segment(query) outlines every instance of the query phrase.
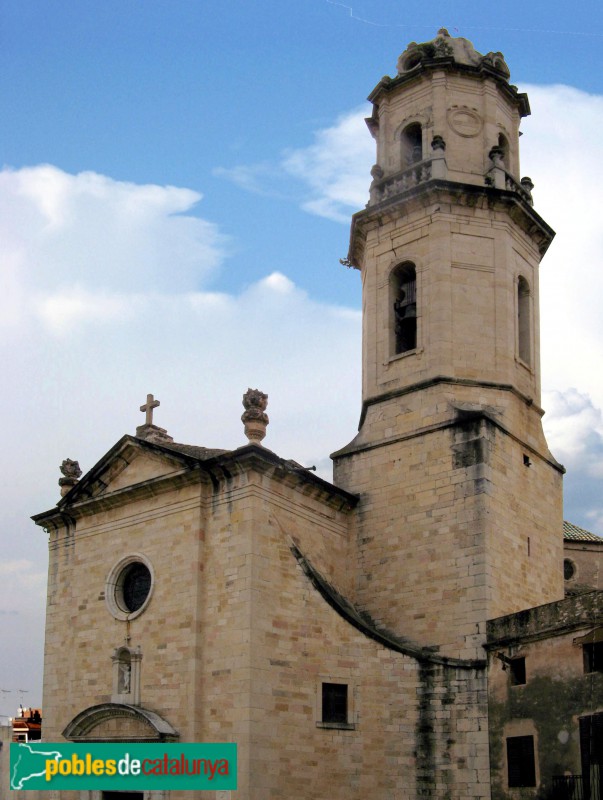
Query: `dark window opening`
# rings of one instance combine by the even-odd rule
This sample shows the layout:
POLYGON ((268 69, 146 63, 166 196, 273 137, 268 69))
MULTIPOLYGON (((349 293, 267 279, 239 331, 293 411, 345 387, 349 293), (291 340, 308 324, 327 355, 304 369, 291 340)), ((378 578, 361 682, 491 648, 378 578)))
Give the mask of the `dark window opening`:
POLYGON ((512 686, 523 685, 526 683, 526 670, 525 657, 511 658, 509 666, 510 682, 512 686))
POLYGON ((533 736, 520 736, 516 737, 510 737, 506 739, 507 749, 508 781, 509 788, 518 787, 536 787, 536 781, 533 736))
POLYGON ((422 126, 418 123, 413 123, 405 128, 401 136, 402 160, 402 169, 406 169, 422 160, 423 156, 422 151, 422 126))
POLYGON ((143 792, 134 792, 112 791, 103 791, 102 796, 104 800, 143 800, 144 794, 143 792))
POLYGON ((564 578, 566 581, 570 580, 574 577, 576 570, 575 565, 571 559, 564 559, 563 567, 564 571, 564 578))
POLYGON ((347 723, 348 707, 348 684, 322 683, 322 723, 347 723))
POLYGON ((603 769, 603 713, 597 713, 589 716, 579 718, 580 743, 583 789, 583 797, 592 800, 598 800, 601 796, 601 781, 603 769))
POLYGON ((603 672, 603 642, 595 642, 597 643, 585 644, 583 646, 584 672, 587 673, 603 672))
POLYGON ((416 271, 413 265, 407 264, 395 269, 393 276, 393 292, 394 300, 393 304, 395 344, 395 354, 400 354, 416 349, 417 339, 417 310, 416 271))
POLYGON ((529 286, 525 278, 520 276, 518 280, 517 302, 518 326, 518 354, 520 359, 527 364, 531 365, 530 325, 530 293, 529 286))
POLYGON ((149 594, 151 587, 151 575, 149 569, 142 563, 136 562, 125 568, 121 581, 122 594, 124 609, 128 612, 134 612, 141 608, 145 602, 149 594))

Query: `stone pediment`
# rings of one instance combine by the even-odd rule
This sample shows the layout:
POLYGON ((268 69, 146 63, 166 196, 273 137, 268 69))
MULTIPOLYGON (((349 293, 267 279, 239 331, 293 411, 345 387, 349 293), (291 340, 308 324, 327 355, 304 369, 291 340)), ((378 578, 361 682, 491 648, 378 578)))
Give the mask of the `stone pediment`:
POLYGON ((112 703, 107 703, 87 708, 78 714, 67 726, 63 732, 65 738, 72 741, 101 741, 108 742, 131 741, 176 741, 179 737, 177 731, 164 719, 156 713, 143 708, 112 703))
POLYGON ((176 459, 172 459, 167 456, 135 450, 130 455, 130 459, 125 463, 122 455, 122 463, 112 465, 114 469, 107 472, 112 473, 106 476, 110 481, 106 486, 105 491, 113 491, 131 486, 169 474, 183 467, 176 459))
POLYGON ((77 484, 63 499, 59 505, 63 507, 67 507, 77 501, 100 497, 141 485, 188 469, 192 459, 185 454, 177 452, 169 452, 166 448, 131 437, 127 435, 111 449, 77 484))

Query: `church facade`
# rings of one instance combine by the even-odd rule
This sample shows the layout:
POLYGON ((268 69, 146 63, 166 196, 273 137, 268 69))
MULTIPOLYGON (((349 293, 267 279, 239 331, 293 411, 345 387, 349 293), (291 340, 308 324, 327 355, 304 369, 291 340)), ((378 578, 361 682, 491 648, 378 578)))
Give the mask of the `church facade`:
MULTIPOLYGON (((378 148, 367 207, 353 217, 347 265, 360 271, 363 295, 363 407, 357 436, 335 454, 332 484, 264 447, 267 396, 249 389, 243 419, 249 443, 233 452, 179 444, 153 422, 154 397, 147 397, 145 424, 122 439, 83 477, 76 462, 64 461, 61 501, 33 520, 49 532, 49 570, 44 687, 44 740, 53 741, 237 742, 239 754, 238 788, 232 798, 310 800, 550 797, 570 785, 552 779, 589 773, 583 800, 595 799, 603 692, 600 670, 582 671, 583 658, 598 659, 603 603, 597 590, 564 599, 562 469, 548 450, 541 426, 538 301, 538 265, 555 234, 532 206, 531 181, 519 172, 519 123, 529 112, 528 98, 509 83, 509 71, 500 53, 478 54, 469 42, 441 30, 431 43, 411 43, 400 57, 396 78, 383 78, 370 95, 374 114, 366 121, 378 148), (575 690, 558 724, 545 728, 533 706, 552 703, 559 679, 575 690), (569 666, 554 670, 547 651, 569 666), (555 758, 546 756, 556 735, 555 758)), ((90 793, 87 800, 115 799, 115 793, 90 793)), ((222 792, 199 792, 199 796, 224 800, 222 792)))

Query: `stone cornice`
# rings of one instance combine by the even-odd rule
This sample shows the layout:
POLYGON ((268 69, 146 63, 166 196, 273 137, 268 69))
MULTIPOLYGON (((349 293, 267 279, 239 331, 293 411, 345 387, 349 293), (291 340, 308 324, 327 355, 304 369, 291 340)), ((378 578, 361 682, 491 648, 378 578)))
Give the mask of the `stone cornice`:
POLYGON ((480 381, 469 379, 457 378, 450 376, 440 375, 404 387, 377 395, 363 401, 359 426, 359 430, 362 426, 368 409, 372 405, 411 393, 424 390, 443 383, 453 386, 463 386, 490 389, 510 392, 528 406, 533 407, 540 417, 544 416, 544 410, 533 402, 532 398, 522 393, 512 385, 489 381, 480 381))
POLYGON ((515 644, 524 643, 569 634, 587 628, 603 625, 603 591, 595 591, 575 596, 487 621, 487 640, 486 649, 491 650, 515 644))
POLYGON ((253 471, 268 475, 284 485, 299 489, 305 496, 313 496, 337 510, 348 511, 354 508, 358 501, 357 497, 333 485, 291 461, 287 461, 260 445, 252 444, 205 459, 175 452, 169 447, 125 435, 54 508, 33 516, 32 520, 38 525, 46 529, 56 529, 72 525, 80 518, 200 482, 211 484, 213 493, 218 494, 239 477, 253 471), (134 448, 151 450, 181 466, 172 472, 112 491, 93 494, 114 460, 122 458, 125 451, 134 448))
MULTIPOLYGON (((339 450, 331 454, 331 458, 334 459, 390 445, 394 443, 428 435, 443 430, 465 424, 468 419, 478 420, 482 419, 521 445, 523 449, 530 453, 536 458, 541 459, 562 474, 566 472, 565 468, 550 455, 544 455, 515 435, 490 414, 485 411, 476 411, 457 413, 457 417, 420 428, 404 434, 381 439, 379 441, 360 444, 354 444, 355 440, 339 450)), ((440 381, 455 383, 449 379, 439 379, 432 382, 435 383, 440 381)), ((392 393, 390 397, 395 397, 398 393, 392 393)), ((384 398, 377 398, 375 402, 382 400, 384 398)))
POLYGON ((394 78, 387 76, 381 79, 369 95, 367 99, 376 106, 383 96, 397 91, 400 87, 419 80, 436 71, 456 72, 479 79, 489 78, 493 79, 500 90, 516 107, 521 117, 529 116, 531 112, 527 94, 519 92, 516 86, 509 83, 504 73, 488 63, 473 65, 458 63, 453 57, 441 58, 434 59, 425 59, 412 70, 398 75, 394 78))
POLYGON ((197 482, 200 477, 200 471, 198 470, 182 471, 146 480, 136 484, 95 496, 84 496, 74 500, 65 507, 59 505, 55 508, 30 517, 36 524, 46 528, 55 528, 62 527, 66 521, 74 522, 85 516, 119 507, 142 499, 152 497, 197 482))
POLYGON ((553 230, 529 204, 519 192, 509 190, 439 179, 431 179, 378 203, 369 206, 353 215, 351 224, 349 252, 346 264, 361 270, 363 259, 367 228, 375 225, 379 226, 401 218, 401 206, 405 206, 405 215, 415 207, 422 208, 433 203, 449 203, 476 208, 480 203, 489 209, 498 209, 507 212, 514 223, 535 242, 541 256, 545 253, 555 235, 553 230))
POLYGON ((252 470, 271 477, 290 488, 303 486, 302 490, 305 495, 312 495, 338 510, 347 511, 351 510, 357 505, 359 498, 319 477, 295 462, 284 460, 276 454, 260 445, 249 444, 227 454, 204 461, 201 468, 209 475, 216 492, 220 491, 224 483, 231 482, 235 476, 252 470))

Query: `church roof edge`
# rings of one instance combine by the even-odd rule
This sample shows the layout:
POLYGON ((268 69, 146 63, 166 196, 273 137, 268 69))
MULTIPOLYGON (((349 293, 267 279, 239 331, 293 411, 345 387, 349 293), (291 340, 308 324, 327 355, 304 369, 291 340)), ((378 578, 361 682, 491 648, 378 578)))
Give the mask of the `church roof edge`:
POLYGON ((259 444, 250 443, 235 450, 226 452, 222 455, 206 461, 203 466, 209 470, 214 464, 219 468, 223 466, 235 465, 244 468, 252 462, 256 467, 262 463, 273 468, 280 469, 282 475, 301 481, 330 496, 339 498, 345 506, 351 509, 355 507, 359 501, 359 497, 341 488, 322 478, 293 460, 284 459, 272 451, 259 444))
MULTIPOLYGON (((261 445, 250 443, 234 450, 213 449, 179 443, 151 441, 126 434, 82 477, 54 507, 31 517, 35 524, 43 527, 65 514, 74 504, 101 499, 90 495, 90 486, 104 475, 110 463, 128 448, 134 447, 153 451, 179 461, 190 469, 199 468, 211 474, 213 480, 243 471, 248 467, 264 465, 289 478, 290 482, 302 482, 311 486, 324 496, 337 499, 337 504, 341 507, 354 508, 358 501, 358 497, 345 491, 313 473, 294 461, 285 459, 261 445)), ((132 487, 146 485, 147 481, 132 487)))
POLYGON ((603 538, 572 523, 564 520, 563 525, 563 535, 565 541, 586 541, 603 543, 603 538))
POLYGON ((487 640, 485 647, 489 650, 515 643, 533 641, 550 637, 563 635, 584 629, 592 628, 595 621, 600 619, 603 612, 603 590, 594 590, 580 595, 568 596, 562 599, 492 619, 486 621, 487 640))
POLYGON ((363 614, 331 585, 301 552, 297 546, 292 544, 291 549, 302 569, 315 588, 327 603, 344 619, 363 634, 386 647, 415 659, 419 661, 462 669, 480 669, 486 667, 487 661, 453 658, 434 652, 430 647, 423 647, 415 643, 397 636, 391 632, 380 629, 368 616, 363 614))

